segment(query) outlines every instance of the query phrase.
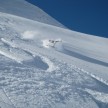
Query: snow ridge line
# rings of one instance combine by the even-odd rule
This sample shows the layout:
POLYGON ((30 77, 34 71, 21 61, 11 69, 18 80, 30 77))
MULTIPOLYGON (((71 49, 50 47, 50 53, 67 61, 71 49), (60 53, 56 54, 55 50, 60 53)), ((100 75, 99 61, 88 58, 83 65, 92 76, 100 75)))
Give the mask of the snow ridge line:
POLYGON ((80 68, 76 67, 78 66, 72 65, 74 68, 79 70, 80 71, 81 71, 86 74, 99 81, 103 83, 108 86, 108 82, 105 80, 101 78, 96 75, 84 70, 85 69, 80 68))
MULTIPOLYGON (((3 88, 1 87, 2 90, 5 95, 10 102, 14 108, 16 108, 12 101, 11 100, 8 96, 3 88)), ((6 102, 6 104, 7 104, 7 103, 6 102)), ((9 105, 10 105, 10 104, 9 103, 9 105)))
POLYGON ((88 75, 89 75, 93 78, 103 83, 108 86, 108 82, 105 80, 97 76, 96 75, 86 71, 82 69, 80 69, 80 70, 88 75))

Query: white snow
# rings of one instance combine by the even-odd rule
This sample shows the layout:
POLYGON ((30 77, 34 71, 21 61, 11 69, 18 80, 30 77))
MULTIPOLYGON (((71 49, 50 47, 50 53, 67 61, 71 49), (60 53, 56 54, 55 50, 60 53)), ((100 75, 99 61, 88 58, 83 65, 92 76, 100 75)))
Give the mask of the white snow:
POLYGON ((23 17, 37 21, 44 23, 45 23, 61 27, 64 27, 65 28, 63 25, 50 16, 41 9, 36 6, 33 5, 29 3, 25 0, 0 0, 0 12, 7 13, 23 17))
POLYGON ((22 59, 12 56, 14 55, 8 54, 6 53, 8 52, 0 51, 0 55, 1 53, 3 55, 16 61, 19 63, 21 63, 22 59))
POLYGON ((0 107, 3 108, 14 108, 15 107, 8 97, 5 92, 1 87, 0 90, 0 98, 1 96, 0 101, 0 107))
POLYGON ((57 66, 54 66, 53 62, 51 62, 48 58, 42 57, 43 61, 47 63, 49 67, 47 70, 47 72, 52 72, 56 70, 57 70, 57 66))
MULTIPOLYGON (((18 8, 21 3, 21 10, 26 8, 22 6, 32 7, 30 4, 23 0, 14 0, 10 2, 6 0, 0 2, 0 10, 3 12, 0 12, 0 107, 3 108, 80 108, 108 108, 108 47, 108 39, 96 36, 89 35, 53 26, 47 24, 59 24, 48 19, 51 23, 46 24, 36 21, 27 19, 29 15, 25 9, 19 16, 16 4, 19 3, 18 8), (11 2, 15 3, 16 8, 11 6, 13 6, 11 2), (9 13, 14 14, 18 16, 10 15, 9 13), (26 14, 22 17, 18 17, 24 14, 26 14), (10 12, 7 10, 11 7, 10 12), (11 11, 15 9, 15 12, 11 11), (8 13, 1 13, 6 12, 8 13)), ((30 14, 32 18, 35 17, 30 14)))
POLYGON ((42 41, 43 45, 43 47, 48 48, 53 45, 49 45, 52 44, 48 41, 50 40, 45 39, 47 40, 44 40, 42 41))
POLYGON ((13 44, 15 43, 11 43, 13 42, 6 39, 2 38, 1 37, 1 41, 6 44, 12 47, 17 47, 13 44))
POLYGON ((108 103, 108 94, 106 93, 99 92, 94 90, 86 89, 84 90, 86 91, 93 96, 96 100, 106 103, 108 103))
POLYGON ((35 35, 38 35, 38 32, 32 31, 24 31, 26 32, 22 33, 22 37, 23 35, 22 39, 34 39, 35 35))

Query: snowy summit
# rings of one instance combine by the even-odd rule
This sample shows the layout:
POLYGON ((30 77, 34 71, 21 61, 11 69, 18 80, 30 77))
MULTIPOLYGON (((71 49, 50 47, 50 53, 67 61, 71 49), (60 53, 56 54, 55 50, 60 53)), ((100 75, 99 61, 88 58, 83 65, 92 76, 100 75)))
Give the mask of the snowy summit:
POLYGON ((108 47, 108 39, 96 36, 89 35, 81 33, 66 29, 64 26, 44 12, 44 11, 33 5, 24 0, 0 0, 0 108, 108 108, 108 47))

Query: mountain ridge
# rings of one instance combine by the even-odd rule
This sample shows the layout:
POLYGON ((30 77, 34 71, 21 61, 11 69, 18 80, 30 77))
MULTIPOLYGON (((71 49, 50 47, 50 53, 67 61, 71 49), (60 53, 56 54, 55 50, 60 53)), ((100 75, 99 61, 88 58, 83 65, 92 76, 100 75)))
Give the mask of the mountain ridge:
POLYGON ((29 19, 38 21, 44 23, 46 23, 52 25, 61 27, 65 28, 65 26, 64 26, 53 18, 46 13, 44 11, 30 3, 25 0, 0 0, 0 11, 6 13, 13 14, 15 15, 24 17, 29 19))

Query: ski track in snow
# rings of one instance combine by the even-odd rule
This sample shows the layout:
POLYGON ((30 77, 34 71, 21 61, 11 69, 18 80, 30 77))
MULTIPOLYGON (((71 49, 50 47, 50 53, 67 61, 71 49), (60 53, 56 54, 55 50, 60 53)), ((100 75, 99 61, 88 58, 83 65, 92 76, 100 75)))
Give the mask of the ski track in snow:
MULTIPOLYGON (((58 61, 54 60, 53 61, 59 68, 55 70, 52 71, 54 72, 49 72, 42 70, 39 69, 35 67, 30 67, 26 65, 21 64, 21 65, 17 63, 9 64, 9 60, 5 60, 5 61, 2 65, 6 64, 0 69, 0 79, 0 86, 6 91, 7 95, 14 105, 21 108, 27 107, 25 108, 36 108, 34 107, 41 108, 45 108, 43 107, 51 108, 51 107, 56 105, 56 103, 61 104, 64 106, 64 107, 68 105, 66 104, 67 100, 73 101, 71 103, 72 104, 74 104, 75 107, 79 103, 83 105, 83 108, 84 108, 88 107, 85 105, 87 104, 91 101, 94 104, 95 101, 92 100, 96 100, 96 104, 99 105, 99 103, 100 103, 107 106, 103 108, 107 108, 108 100, 108 86, 102 82, 94 78, 80 70, 76 68, 71 65, 67 65, 66 63, 56 62, 58 61), (75 101, 78 100, 78 103, 77 102, 76 104, 72 103, 73 102, 75 101), (86 103, 84 106, 84 101, 85 99, 86 101, 86 103), (92 90, 94 90, 97 92, 92 92, 92 90), (99 94, 102 93, 104 94, 99 94)), ((90 108, 94 107, 92 106, 92 104, 90 108)), ((1 62, 3 61, 1 60, 0 60, 1 62)), ((4 61, 5 57, 3 60, 4 61)))
MULTIPOLYGON (((12 58, 5 55, 3 55, 11 59, 7 60, 0 61, 1 65, 3 65, 0 71, 2 71, 0 73, 2 77, 0 77, 1 82, 0 83, 1 87, 6 90, 7 95, 14 105, 21 108, 26 107, 31 108, 29 107, 35 108, 36 105, 37 107, 37 108, 41 107, 44 108, 45 106, 48 108, 53 107, 57 103, 61 103, 65 108, 65 104, 68 99, 73 101, 74 102, 76 98, 80 98, 79 105, 80 103, 84 104, 82 100, 83 98, 90 101, 91 97, 88 98, 83 96, 90 94, 92 97, 103 104, 105 99, 107 100, 108 97, 104 95, 105 96, 100 95, 98 92, 101 89, 95 87, 99 86, 102 89, 101 92, 105 92, 106 95, 106 88, 108 91, 108 87, 104 83, 101 85, 102 82, 99 80, 99 81, 82 70, 72 65, 67 65, 69 64, 59 62, 55 60, 51 60, 41 55, 34 55, 29 52, 24 50, 29 56, 30 54, 30 59, 28 60, 23 60, 22 64, 11 62, 11 64, 7 62, 14 58, 12 58), (96 97, 93 96, 96 95, 88 91, 92 91, 91 88, 96 90, 97 89, 96 97), (85 89, 88 88, 85 91, 88 93, 84 93, 84 87, 85 89), (102 100, 98 100, 97 98, 98 96, 102 100), (102 86, 104 85, 106 87, 105 88, 102 86)), ((1 41, 8 45, 12 47, 13 45, 8 43, 11 43, 2 38, 1 41)), ((83 105, 84 108, 86 108, 86 105, 83 105)), ((18 47, 14 47, 12 48, 16 48, 18 47)), ((96 104, 98 105, 98 101, 96 104)), ((76 107, 77 105, 78 103, 76 103, 76 107)), ((10 106, 12 106, 11 103, 10 106)))
MULTIPOLYGON (((0 17, 0 72, 0 107, 3 108, 80 108, 78 107, 85 108, 108 108, 108 84, 102 78, 102 80, 98 77, 77 67, 72 64, 66 63, 65 61, 56 59, 55 57, 51 57, 46 54, 39 53, 37 49, 27 48, 28 42, 34 48, 46 49, 42 46, 42 45, 41 40, 37 40, 39 41, 38 43, 35 39, 33 42, 33 37, 34 39, 35 35, 40 35, 36 32, 31 32, 31 30, 28 30, 29 32, 26 30, 20 32, 14 28, 10 26, 14 21, 13 25, 14 24, 17 23, 20 24, 16 20, 16 22, 14 20, 0 17), (40 42, 41 44, 39 47, 40 42)), ((57 51, 62 50, 62 48, 61 44, 57 44, 57 46, 53 48, 48 49, 50 50, 57 51)), ((46 46, 46 42, 48 41, 44 41, 43 46, 47 47, 46 46)))

